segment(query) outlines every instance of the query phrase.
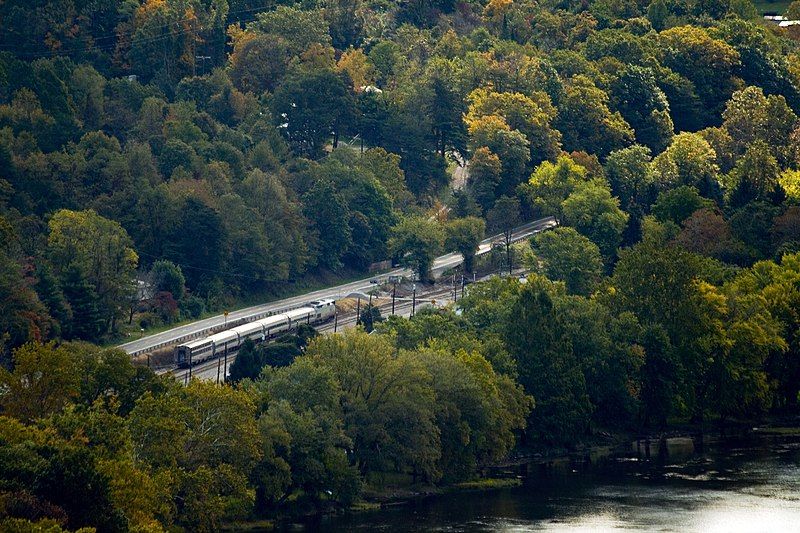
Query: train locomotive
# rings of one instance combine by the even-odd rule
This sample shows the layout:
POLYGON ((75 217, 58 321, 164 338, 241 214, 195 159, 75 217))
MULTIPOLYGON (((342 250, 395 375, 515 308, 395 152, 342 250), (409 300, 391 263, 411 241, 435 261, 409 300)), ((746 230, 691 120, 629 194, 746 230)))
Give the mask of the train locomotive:
POLYGON ((259 344, 277 335, 294 329, 302 324, 318 324, 331 319, 335 314, 335 301, 329 298, 310 302, 305 306, 279 314, 273 315, 226 330, 207 337, 182 344, 176 347, 174 354, 175 363, 180 367, 189 367, 214 358, 236 353, 240 345, 248 338, 259 344))

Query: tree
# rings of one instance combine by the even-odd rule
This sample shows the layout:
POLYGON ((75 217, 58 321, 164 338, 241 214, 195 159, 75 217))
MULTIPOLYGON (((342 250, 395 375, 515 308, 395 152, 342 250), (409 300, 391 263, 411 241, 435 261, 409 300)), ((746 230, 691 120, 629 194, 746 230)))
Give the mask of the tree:
POLYGON ((550 279, 556 281, 564 281, 568 292, 572 294, 589 295, 600 280, 603 272, 603 265, 602 256, 597 245, 571 227, 560 227, 552 230, 540 233, 531 238, 531 243, 535 254, 542 263, 542 271, 550 279))
POLYGON ((306 195, 304 199, 305 215, 313 225, 312 227, 315 233, 315 239, 310 242, 317 244, 317 263, 321 266, 337 271, 342 265, 341 259, 351 246, 353 241, 352 230, 348 223, 349 207, 331 181, 324 179, 316 182, 313 187, 306 195))
POLYGON ((714 123, 722 111, 722 108, 736 89, 735 69, 740 65, 740 55, 736 50, 724 41, 714 38, 709 31, 704 28, 689 26, 681 26, 668 29, 659 34, 659 40, 665 52, 664 64, 671 69, 692 82, 707 111, 706 124, 714 123))
POLYGON ((621 241, 629 216, 619 208, 619 200, 611 196, 611 192, 604 184, 595 182, 588 182, 579 186, 562 204, 564 215, 563 220, 565 224, 575 227, 578 232, 584 235, 597 244, 604 256, 608 258, 613 257, 621 241))
POLYGON ((719 197, 718 168, 716 164, 716 154, 710 144, 698 134, 690 133, 680 133, 674 137, 670 146, 653 160, 652 167, 658 178, 658 185, 663 188, 670 188, 681 185, 695 186, 702 195, 709 198, 719 197))
POLYGON ((564 98, 560 103, 556 125, 563 135, 564 149, 568 151, 582 151, 604 157, 613 151, 624 147, 633 141, 634 132, 619 112, 612 112, 609 108, 609 96, 584 75, 578 75, 573 78, 571 84, 566 87, 564 98))
POLYGON ((64 295, 71 312, 70 321, 65 325, 63 336, 68 339, 96 339, 100 337, 107 327, 104 315, 99 306, 99 299, 94 286, 90 281, 86 273, 78 267, 73 267, 62 274, 61 285, 64 295))
POLYGON ((563 444, 568 443, 584 434, 588 427, 591 405, 587 396, 585 380, 574 354, 570 340, 566 334, 560 313, 554 308, 550 282, 543 278, 532 276, 512 302, 512 306, 506 326, 506 343, 517 364, 521 382, 526 392, 535 399, 536 406, 529 418, 526 434, 539 441, 550 444, 563 444))
POLYGON ((379 307, 372 305, 366 305, 361 311, 359 319, 364 328, 367 333, 371 333, 375 328, 377 324, 383 321, 383 319, 379 307))
POLYGON ((407 187, 405 175, 400 166, 400 156, 388 152, 384 149, 379 147, 366 150, 357 163, 358 168, 372 174, 381 184, 391 198, 394 208, 403 211, 413 202, 413 197, 407 187))
POLYGON ((0 404, 5 414, 27 422, 58 412, 78 396, 81 376, 81 368, 65 346, 58 347, 53 343, 44 344, 30 343, 17 348, 13 353, 14 368, 12 373, 0 366, 0 404))
POLYGON ((327 46, 331 44, 328 24, 324 19, 322 11, 318 9, 304 10, 297 7, 279 5, 274 10, 262 12, 258 14, 252 28, 264 33, 277 36, 285 40, 292 55, 298 56, 309 49, 313 44, 327 46))
POLYGON ((766 96, 760 87, 750 86, 733 94, 722 115, 724 120, 723 127, 731 137, 734 154, 743 155, 754 142, 762 141, 761 149, 782 161, 786 158, 787 147, 790 142, 790 137, 796 125, 798 118, 792 109, 787 105, 786 100, 782 95, 772 95, 766 96))
POLYGON ((671 141, 673 134, 673 124, 669 114, 670 110, 666 96, 656 83, 655 77, 651 69, 637 66, 628 66, 612 84, 611 89, 612 98, 616 108, 628 123, 633 128, 637 142, 649 148, 656 153, 661 152, 671 141))
POLYGON ((485 116, 494 116, 502 118, 512 130, 517 130, 524 134, 530 145, 530 160, 534 164, 554 158, 558 153, 560 146, 560 135, 552 126, 556 111, 547 94, 539 91, 533 92, 528 96, 515 92, 496 92, 488 89, 478 88, 468 95, 469 108, 464 120, 470 128, 472 123, 485 116))
POLYGON ((485 222, 481 219, 474 217, 466 217, 450 221, 446 227, 446 248, 458 251, 462 255, 464 262, 464 271, 467 273, 472 273, 474 268, 474 259, 480 243, 485 234, 485 222))
POLYGON ((239 348, 235 361, 231 364, 229 372, 229 378, 232 383, 237 383, 244 379, 254 379, 258 377, 264 365, 261 356, 261 350, 259 350, 251 339, 246 339, 239 348))
POLYGON ((796 206, 791 206, 782 214, 774 218, 772 227, 770 231, 774 247, 780 251, 782 246, 789 246, 793 243, 800 243, 800 207, 796 206))
POLYGON ((754 251, 762 257, 769 257, 773 255, 774 249, 770 234, 777 216, 782 212, 780 208, 768 202, 757 201, 749 203, 729 215, 730 228, 735 239, 749 247, 750 259, 754 251))
POLYGON ((251 512, 254 496, 247 482, 249 474, 261 458, 263 447, 256 420, 256 407, 251 396, 247 392, 194 379, 186 388, 176 385, 159 395, 145 393, 140 399, 127 420, 133 442, 133 450, 137 457, 159 475, 170 480, 169 495, 175 508, 176 522, 194 530, 215 530, 222 519, 240 519, 251 512))
POLYGON ((717 365, 725 358, 729 346, 725 327, 726 301, 716 288, 700 278, 701 274, 710 270, 701 258, 678 247, 663 247, 647 242, 622 251, 612 278, 612 308, 616 311, 628 310, 636 314, 644 326, 658 324, 667 334, 679 364, 681 378, 677 383, 679 397, 684 401, 685 411, 695 422, 702 422, 711 400, 709 384, 717 365))
POLYGON ((640 371, 645 354, 638 343, 639 323, 632 313, 615 314, 596 297, 589 299, 578 296, 564 296, 559 294, 554 297, 555 311, 560 314, 575 357, 582 370, 587 386, 587 394, 592 406, 592 420, 602 427, 635 428, 635 417, 639 410, 640 371))
POLYGON ((154 288, 158 292, 164 291, 170 293, 177 300, 182 299, 185 291, 185 279, 180 267, 169 261, 164 260, 160 260, 153 263, 150 272, 151 282, 154 288))
POLYGON ((368 334, 358 329, 351 329, 343 334, 319 337, 308 346, 307 354, 318 364, 330 369, 340 385, 348 409, 345 413, 345 431, 352 440, 354 461, 362 474, 379 471, 410 471, 421 475, 429 481, 436 481, 441 475, 437 468, 440 455, 440 433, 435 424, 434 405, 435 396, 430 384, 430 376, 417 359, 405 352, 397 352, 386 337, 368 334))
POLYGON ((417 355, 423 365, 431 376, 435 398, 435 414, 442 450, 439 466, 444 483, 471 478, 479 466, 505 457, 515 442, 514 432, 523 428, 533 402, 514 382, 495 373, 490 363, 478 352, 468 353, 462 349, 452 354, 437 346, 437 348, 420 350, 417 355))
POLYGON ((654 425, 658 428, 666 427, 668 418, 678 407, 680 399, 679 395, 680 391, 679 383, 682 369, 674 349, 666 332, 660 325, 654 324, 649 326, 643 331, 640 342, 645 352, 645 361, 641 370, 642 374, 641 406, 642 410, 641 417, 643 425, 647 427, 654 425))
MULTIPOLYGON (((119 223, 107 219, 90 210, 80 212, 65 210, 61 210, 54 214, 49 223, 48 252, 50 259, 62 281, 67 281, 71 272, 80 272, 91 286, 96 296, 96 306, 106 325, 106 329, 113 329, 117 318, 127 306, 130 295, 134 288, 134 273, 138 258, 127 233, 119 223)), ((68 293, 66 285, 64 293, 68 293)))
MULTIPOLYGON (((23 267, 14 256, 20 255, 19 243, 11 227, 1 215, 0 218, 0 237, 5 245, 0 250, 0 332, 0 358, 6 362, 11 349, 33 340, 43 340, 47 335, 50 320, 47 311, 36 292, 31 288, 31 280, 25 278, 23 267)), ((51 312, 56 313, 55 305, 51 312)), ((41 294, 48 295, 43 290, 41 294)))
MULTIPOLYGON (((482 147, 486 148, 490 154, 495 154, 500 162, 500 178, 494 191, 494 195, 503 194, 511 194, 522 180, 530 158, 530 146, 528 138, 521 131, 511 128, 502 116, 495 115, 484 115, 470 121, 468 125, 471 144, 477 153, 482 147)), ((481 195, 488 199, 491 191, 490 184, 484 181, 480 189, 481 195)))
POLYGON ((514 228, 521 222, 520 207, 520 201, 515 197, 502 196, 498 199, 494 206, 487 214, 487 219, 489 228, 502 232, 504 239, 509 275, 512 271, 512 260, 511 247, 514 228))
POLYGON ((483 146, 475 150, 469 162, 468 186, 475 200, 484 212, 491 208, 496 198, 496 192, 500 182, 502 166, 499 157, 491 152, 488 147, 483 146))
POLYGON ((185 273, 187 285, 190 289, 196 290, 209 287, 211 280, 216 278, 223 265, 225 250, 224 243, 226 238, 225 231, 220 215, 216 210, 197 197, 189 196, 182 203, 178 220, 170 232, 170 237, 165 246, 164 254, 167 259, 180 266, 185 273))
POLYGON ((403 218, 393 229, 388 244, 388 248, 391 255, 400 259, 401 263, 414 270, 419 280, 424 281, 429 280, 430 272, 434 259, 441 249, 445 238, 443 229, 438 222, 422 217, 415 216, 403 218))
POLYGON ((800 3, 796 0, 790 3, 788 7, 785 15, 788 20, 800 20, 800 3))
POLYGON ((337 63, 337 71, 346 72, 352 82, 354 91, 359 91, 374 83, 375 74, 374 67, 370 64, 366 55, 359 49, 350 48, 342 54, 337 63))
POLYGON ((579 184, 588 180, 586 168, 575 162, 572 158, 565 156, 560 156, 555 164, 549 161, 545 161, 537 167, 531 175, 527 184, 522 188, 535 213, 539 215, 555 216, 559 219, 562 215, 561 204, 575 189, 579 184))
POLYGON ((683 185, 670 190, 659 193, 658 197, 655 203, 652 207, 652 212, 655 217, 662 222, 670 221, 679 225, 693 213, 702 208, 709 209, 714 207, 714 202, 701 196, 695 187, 683 185))
POLYGON ((233 44, 233 50, 229 59, 231 80, 240 91, 260 94, 266 91, 273 91, 279 85, 286 73, 290 56, 289 44, 282 37, 272 34, 263 34, 251 31, 247 31, 236 35, 233 44))
POLYGON ((339 135, 345 128, 352 115, 354 104, 348 88, 342 78, 331 69, 323 68, 302 68, 287 75, 283 82, 274 93, 271 105, 276 124, 284 130, 290 143, 298 154, 316 158, 322 154, 326 138, 333 134, 333 146, 336 147, 339 135))
POLYGON ((273 438, 280 456, 284 457, 290 470, 282 497, 301 491, 314 499, 315 503, 326 493, 346 505, 355 497, 360 489, 360 482, 356 469, 347 462, 346 450, 352 446, 352 442, 345 433, 342 408, 340 403, 342 392, 332 371, 308 357, 300 357, 292 365, 272 371, 265 371, 258 385, 264 388, 270 399, 268 410, 262 420, 262 428, 268 429, 270 435, 286 434, 284 442, 273 438))
POLYGON ((611 187, 612 193, 620 199, 621 208, 629 214, 631 218, 624 242, 630 242, 639 238, 639 232, 642 218, 648 211, 651 205, 655 200, 658 189, 656 176, 651 167, 651 153, 648 147, 638 145, 612 152, 607 158, 604 169, 606 177, 611 187))
POLYGON ((703 208, 696 211, 683 221, 683 228, 674 241, 691 252, 724 260, 726 254, 733 252, 731 228, 727 222, 719 213, 707 208, 703 208))
POLYGON ((456 150, 462 153, 466 153, 466 130, 463 117, 465 111, 464 98, 459 92, 451 64, 445 60, 434 58, 429 63, 423 80, 424 86, 422 93, 423 102, 422 109, 429 118, 432 129, 436 150, 443 159, 448 149, 456 150))
POLYGON ((768 145, 759 139, 750 145, 743 156, 738 160, 730 175, 731 190, 727 199, 729 204, 734 207, 740 207, 753 200, 772 201, 781 197, 782 190, 779 184, 780 168, 775 157, 769 153, 768 145))

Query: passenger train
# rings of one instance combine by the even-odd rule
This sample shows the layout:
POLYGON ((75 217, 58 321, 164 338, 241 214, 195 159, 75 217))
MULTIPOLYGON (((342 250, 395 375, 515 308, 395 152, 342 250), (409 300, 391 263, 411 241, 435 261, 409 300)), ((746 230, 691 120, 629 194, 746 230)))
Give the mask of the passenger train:
POLYGON ((175 363, 180 367, 188 367, 213 358, 237 352, 240 345, 247 339, 251 339, 257 344, 265 341, 277 335, 291 330, 302 324, 316 324, 324 322, 334 317, 335 313, 335 301, 331 299, 313 301, 302 307, 244 324, 222 332, 177 346, 174 353, 175 363))

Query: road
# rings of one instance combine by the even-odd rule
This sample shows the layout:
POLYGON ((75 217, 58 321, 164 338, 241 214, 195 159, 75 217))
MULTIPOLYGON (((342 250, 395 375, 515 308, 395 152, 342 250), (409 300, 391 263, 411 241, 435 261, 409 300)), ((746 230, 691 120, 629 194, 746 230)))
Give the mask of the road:
MULTIPOLYGON (((180 343, 209 334, 212 330, 221 330, 224 326, 258 319, 282 311, 301 306, 310 301, 325 298, 341 299, 351 293, 368 291, 373 285, 372 281, 377 277, 398 276, 409 277, 413 274, 409 269, 399 268, 390 272, 376 276, 371 276, 352 282, 292 297, 231 312, 226 317, 219 315, 181 326, 118 346, 133 356, 149 352, 173 344, 180 343)), ((512 234, 512 241, 518 241, 538 232, 558 225, 552 216, 517 227, 512 234)), ((450 253, 435 259, 432 269, 434 277, 449 269, 459 265, 463 259, 459 253, 450 253)), ((490 252, 492 244, 502 240, 504 235, 500 234, 484 239, 479 246, 478 255, 490 252)))

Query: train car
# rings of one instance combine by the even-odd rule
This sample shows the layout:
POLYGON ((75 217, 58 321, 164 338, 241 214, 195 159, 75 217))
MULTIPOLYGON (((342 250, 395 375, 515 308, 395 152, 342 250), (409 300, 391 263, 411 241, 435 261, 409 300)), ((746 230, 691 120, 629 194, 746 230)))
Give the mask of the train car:
POLYGON ((323 300, 314 301, 309 303, 310 307, 314 308, 316 321, 319 322, 323 322, 333 318, 336 312, 335 304, 335 300, 331 299, 321 299, 323 300))
POLYGON ((179 345, 175 350, 175 363, 181 367, 186 367, 200 363, 212 358, 218 357, 237 352, 239 347, 248 338, 257 344, 265 341, 281 333, 287 332, 297 327, 301 324, 315 324, 324 322, 334 317, 335 313, 335 301, 331 299, 323 299, 311 302, 305 306, 241 325, 225 331, 204 338, 179 345))
POLYGON ((203 360, 213 357, 213 351, 214 349, 213 342, 210 337, 183 344, 177 347, 175 351, 175 361, 177 365, 182 367, 189 366, 189 361, 195 364, 198 362, 198 359, 203 360))

